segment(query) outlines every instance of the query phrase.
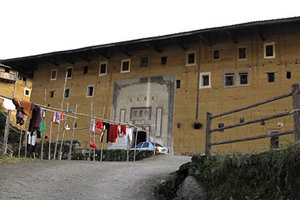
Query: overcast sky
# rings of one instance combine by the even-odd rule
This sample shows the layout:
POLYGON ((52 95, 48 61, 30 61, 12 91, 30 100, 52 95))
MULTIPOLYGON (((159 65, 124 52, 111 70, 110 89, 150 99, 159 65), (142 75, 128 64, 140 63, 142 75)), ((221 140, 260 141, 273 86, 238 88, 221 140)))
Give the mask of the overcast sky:
POLYGON ((295 0, 273 1, 275 0, 249 0, 247 1, 229 0, 152 0, 84 0, 80 1, 76 0, 0 0, 0 59, 4 59, 27 56, 63 50, 67 50, 90 46, 143 38, 176 33, 207 28, 261 20, 277 19, 282 18, 300 16, 299 1, 295 0))

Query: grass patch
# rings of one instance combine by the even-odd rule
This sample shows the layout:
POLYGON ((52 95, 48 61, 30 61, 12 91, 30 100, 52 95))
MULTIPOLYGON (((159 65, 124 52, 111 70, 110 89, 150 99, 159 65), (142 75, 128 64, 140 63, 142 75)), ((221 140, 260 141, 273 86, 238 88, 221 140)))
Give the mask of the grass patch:
POLYGON ((0 164, 8 164, 15 163, 24 162, 28 162, 37 161, 37 159, 29 158, 17 157, 13 157, 0 155, 0 164))

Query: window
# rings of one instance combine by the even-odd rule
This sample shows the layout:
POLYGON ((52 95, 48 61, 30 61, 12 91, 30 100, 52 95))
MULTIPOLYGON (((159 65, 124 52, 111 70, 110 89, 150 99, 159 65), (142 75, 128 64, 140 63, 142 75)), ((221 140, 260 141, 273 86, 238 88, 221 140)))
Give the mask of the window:
POLYGON ((200 84, 199 88, 201 89, 206 88, 211 88, 211 77, 210 79, 211 75, 211 72, 203 72, 201 73, 200 74, 200 84))
POLYGON ((73 78, 72 77, 72 72, 73 68, 72 67, 68 67, 66 70, 68 80, 69 79, 73 78))
POLYGON ((275 42, 270 42, 272 43, 264 43, 264 58, 268 59, 269 58, 275 58, 275 42))
POLYGON ((88 72, 88 66, 84 66, 83 69, 83 74, 87 74, 88 72))
POLYGON ((100 62, 99 71, 99 76, 106 75, 107 73, 107 62, 100 62))
POLYGON ((268 134, 272 135, 271 136, 270 144, 271 142, 271 148, 279 148, 279 136, 275 136, 273 135, 279 133, 279 131, 277 130, 268 130, 268 134))
POLYGON ((196 64, 195 53, 196 52, 188 52, 186 55, 186 66, 196 65, 194 64, 196 64))
POLYGON ((286 77, 287 79, 291 79, 291 72, 287 71, 286 73, 286 77))
POLYGON ((70 88, 66 88, 64 94, 64 98, 67 98, 65 99, 69 98, 70 94, 70 88))
POLYGON ((164 65, 167 63, 167 57, 165 56, 163 57, 161 57, 161 64, 164 65))
POLYGON ((235 73, 231 72, 226 72, 225 75, 225 85, 224 83, 225 87, 235 86, 235 73))
POLYGON ((23 76, 22 79, 25 83, 27 81, 27 77, 23 76))
POLYGON ((88 87, 87 85, 87 90, 86 97, 93 97, 94 95, 94 86, 93 85, 89 85, 88 87))
POLYGON ((130 59, 125 59, 127 60, 122 60, 121 63, 121 73, 125 73, 130 72, 130 59))
POLYGON ((181 86, 181 80, 176 80, 176 87, 178 90, 181 86))
POLYGON ((247 58, 247 48, 245 47, 239 47, 238 50, 238 60, 246 60, 247 58))
POLYGON ((145 142, 143 146, 143 148, 148 148, 149 147, 149 143, 145 142))
POLYGON ((243 86, 248 86, 250 85, 249 76, 249 72, 247 71, 232 71, 230 72, 225 72, 224 75, 224 87, 228 87, 243 86))
POLYGON ((268 77, 268 82, 275 82, 275 73, 267 73, 268 77))
POLYGON ((4 68, 6 73, 9 73, 10 71, 10 69, 5 67, 6 68, 4 68))
POLYGON ((239 81, 239 85, 248 85, 249 83, 248 76, 248 72, 240 72, 238 73, 239 77, 238 75, 239 81))
POLYGON ((148 67, 148 56, 141 56, 140 59, 140 67, 148 67))
POLYGON ((214 50, 213 53, 213 59, 215 60, 219 60, 220 58, 220 50, 214 50))
POLYGON ((24 95, 26 96, 30 96, 30 89, 25 88, 24 91, 24 95))
POLYGON ((56 91, 50 91, 49 95, 50 93, 50 98, 54 98, 54 92, 56 91))
POLYGON ((51 72, 50 80, 56 80, 57 76, 57 69, 52 69, 51 72))

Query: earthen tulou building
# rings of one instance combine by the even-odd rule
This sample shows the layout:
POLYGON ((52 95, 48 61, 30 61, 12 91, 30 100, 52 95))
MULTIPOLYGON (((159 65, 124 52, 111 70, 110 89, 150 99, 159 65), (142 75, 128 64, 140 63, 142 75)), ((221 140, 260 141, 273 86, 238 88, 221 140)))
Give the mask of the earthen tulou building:
MULTIPOLYGON (((83 146, 87 147, 89 143, 89 130, 80 128, 89 127, 91 111, 99 118, 120 122, 129 122, 151 132, 152 136, 143 131, 139 131, 139 141, 153 140, 154 136, 156 141, 169 148, 171 154, 205 153, 206 119, 206 112, 217 114, 249 105, 291 92, 291 86, 300 81, 300 17, 253 22, 214 28, 210 28, 161 36, 100 45, 77 49, 4 60, 0 62, 34 79, 31 94, 31 101, 40 104, 60 108, 63 98, 63 109, 66 110, 66 103, 69 103, 69 108, 74 110, 76 103, 80 105, 77 112, 87 114, 78 118, 76 126, 75 139, 79 140, 83 146)), ((212 142, 248 137, 293 129, 293 117, 289 116, 273 119, 236 128, 217 131, 212 135, 212 142)), ((293 109, 292 100, 288 98, 268 104, 251 108, 251 109, 218 118, 212 121, 212 128, 218 128, 288 111, 293 109)), ((282 147, 295 140, 293 134, 276 137, 272 137, 249 141, 213 146, 211 152, 234 152, 247 153, 267 150, 271 147, 282 147)), ((105 143, 105 148, 118 148, 121 144, 121 138, 115 144, 105 143)), ((73 119, 68 117, 68 125, 72 126, 73 119)), ((65 140, 71 139, 68 131, 65 135, 65 140)), ((50 124, 51 113, 47 113, 47 120, 50 124)), ((53 133, 55 137, 57 127, 53 126, 53 133)), ((96 139, 96 145, 99 146, 99 139, 96 139)))

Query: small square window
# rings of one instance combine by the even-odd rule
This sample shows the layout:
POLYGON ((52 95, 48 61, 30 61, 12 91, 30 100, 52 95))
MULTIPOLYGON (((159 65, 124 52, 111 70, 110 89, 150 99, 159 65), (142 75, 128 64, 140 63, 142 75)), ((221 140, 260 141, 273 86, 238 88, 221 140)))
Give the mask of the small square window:
POLYGON ((127 60, 122 60, 121 63, 121 73, 131 72, 130 71, 130 59, 125 59, 127 60))
POLYGON ((220 58, 220 50, 214 50, 213 53, 213 59, 215 60, 219 60, 220 58))
POLYGON ((235 74, 233 73, 225 73, 225 85, 226 87, 235 86, 235 74))
POLYGON ((165 57, 161 57, 161 64, 163 65, 167 64, 167 56, 163 56, 165 57))
POLYGON ((22 79, 25 83, 27 81, 27 77, 23 76, 22 79))
POLYGON ((275 82, 275 73, 267 73, 268 77, 268 82, 275 82))
POLYGON ((49 96, 50 94, 50 98, 54 98, 54 95, 55 91, 50 91, 49 96))
POLYGON ((25 88, 24 91, 24 95, 26 96, 30 96, 30 89, 25 88))
POLYGON ((64 94, 64 98, 67 98, 65 99, 69 98, 70 94, 70 88, 66 88, 64 94))
POLYGON ((101 62, 99 68, 99 76, 106 75, 107 73, 107 62, 101 62))
POLYGON ((275 58, 275 42, 271 42, 273 43, 265 43, 264 46, 264 58, 275 58))
POLYGON ((239 72, 239 85, 248 85, 249 83, 248 76, 248 72, 239 72))
POLYGON ((57 69, 53 69, 52 71, 51 69, 51 73, 50 80, 56 80, 57 78, 57 69))
POLYGON ((83 74, 87 74, 88 72, 88 66, 84 66, 83 69, 83 74))
POLYGON ((186 66, 195 65, 196 64, 195 53, 196 52, 188 52, 186 55, 186 66))
POLYGON ((93 97, 94 95, 94 86, 93 85, 89 85, 88 87, 87 85, 87 90, 86 97, 93 97))
POLYGON ((203 72, 201 73, 200 74, 200 87, 199 87, 200 89, 207 88, 211 88, 211 77, 210 79, 211 75, 211 72, 203 72))
POLYGON ((245 47, 239 47, 238 50, 238 60, 246 60, 247 58, 247 48, 245 47))
POLYGON ((5 68, 5 72, 8 73, 10 72, 10 69, 6 67, 5 68))
POLYGON ((73 78, 72 77, 72 72, 73 68, 71 67, 70 67, 66 69, 67 77, 69 79, 73 78))
POLYGON ((140 59, 140 67, 148 67, 148 59, 149 61, 148 56, 141 56, 140 59))

